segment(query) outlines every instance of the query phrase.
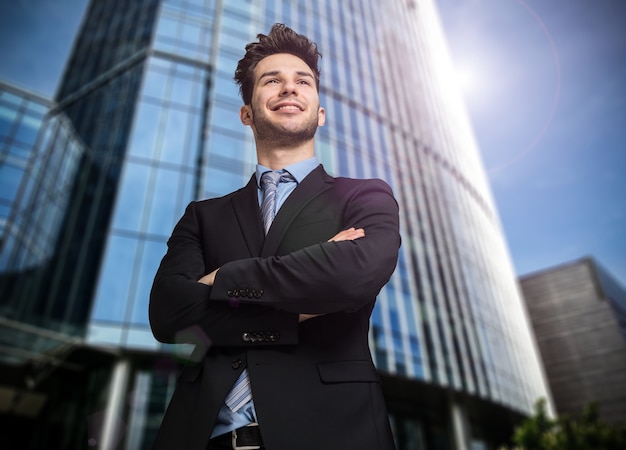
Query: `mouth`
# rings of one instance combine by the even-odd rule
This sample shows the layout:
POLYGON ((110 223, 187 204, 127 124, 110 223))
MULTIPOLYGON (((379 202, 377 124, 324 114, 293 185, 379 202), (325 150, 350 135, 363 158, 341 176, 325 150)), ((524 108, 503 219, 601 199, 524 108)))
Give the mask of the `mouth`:
POLYGON ((278 111, 293 112, 304 111, 303 107, 296 103, 290 102, 286 102, 284 103, 280 103, 277 105, 271 108, 272 111, 278 111))

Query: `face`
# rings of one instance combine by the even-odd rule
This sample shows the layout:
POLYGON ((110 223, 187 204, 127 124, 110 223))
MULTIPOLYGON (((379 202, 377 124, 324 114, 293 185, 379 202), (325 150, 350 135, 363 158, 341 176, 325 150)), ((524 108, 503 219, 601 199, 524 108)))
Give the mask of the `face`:
POLYGON ((241 110, 241 119, 244 124, 252 127, 257 140, 287 145, 295 145, 312 139, 318 127, 324 125, 325 111, 320 106, 319 98, 313 72, 304 61, 294 55, 281 53, 268 56, 260 61, 255 69, 255 82, 250 106, 245 104, 241 110))

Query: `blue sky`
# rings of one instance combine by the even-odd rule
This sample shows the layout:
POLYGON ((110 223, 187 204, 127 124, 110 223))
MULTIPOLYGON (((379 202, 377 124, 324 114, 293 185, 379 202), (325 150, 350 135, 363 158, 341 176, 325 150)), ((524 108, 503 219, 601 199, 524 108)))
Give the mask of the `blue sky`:
POLYGON ((466 79, 464 96, 482 154, 517 273, 525 274, 585 256, 592 256, 625 286, 626 278, 626 1, 616 0, 437 0, 455 67, 466 79))
MULTIPOLYGON (((520 276, 587 256, 592 256, 622 284, 626 282, 626 1, 616 0, 436 0, 456 70, 462 83, 466 104, 483 157, 516 271, 520 276)), ((0 79, 50 97, 54 94, 87 0, 15 0, 0 3, 0 79)))

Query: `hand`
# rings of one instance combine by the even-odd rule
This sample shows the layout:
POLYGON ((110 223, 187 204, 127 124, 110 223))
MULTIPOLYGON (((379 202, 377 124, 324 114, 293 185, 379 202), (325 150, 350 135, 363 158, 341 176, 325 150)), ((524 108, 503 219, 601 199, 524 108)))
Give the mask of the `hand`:
POLYGON ((324 314, 299 314, 299 323, 303 322, 310 319, 323 315, 324 314))
MULTIPOLYGON (((329 238, 328 242, 336 242, 350 240, 354 240, 365 236, 364 229, 351 227, 338 233, 330 239, 329 238)), ((199 279, 198 282, 209 286, 213 286, 214 284, 216 273, 218 272, 219 268, 206 275, 199 279)), ((320 316, 316 314, 299 314, 299 322, 301 322, 320 316)))
POLYGON ((338 233, 330 239, 329 238, 328 242, 336 242, 348 240, 354 240, 365 236, 364 229, 360 228, 357 229, 353 227, 342 231, 338 233))
MULTIPOLYGON (((338 233, 330 239, 329 238, 328 242, 336 242, 348 240, 354 240, 365 236, 364 229, 361 228, 357 229, 352 227, 338 233)), ((310 319, 320 316, 324 314, 299 314, 299 323, 303 322, 310 319)))
POLYGON ((201 283, 205 284, 209 286, 213 286, 215 279, 216 273, 218 272, 219 268, 206 275, 199 279, 198 282, 201 283))

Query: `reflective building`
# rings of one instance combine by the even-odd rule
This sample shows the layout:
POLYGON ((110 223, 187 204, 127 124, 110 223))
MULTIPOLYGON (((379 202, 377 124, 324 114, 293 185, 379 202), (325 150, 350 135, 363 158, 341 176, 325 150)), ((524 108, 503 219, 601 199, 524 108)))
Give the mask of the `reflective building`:
MULTIPOLYGON (((241 103, 232 76, 247 43, 279 21, 316 40, 322 53, 321 103, 327 110, 327 124, 317 132, 317 156, 329 172, 337 176, 383 178, 393 187, 401 209, 403 243, 396 272, 380 295, 371 323, 371 347, 383 384, 399 449, 491 448, 509 437, 513 427, 547 391, 497 214, 469 123, 451 80, 451 69, 433 0, 255 0, 93 0, 89 3, 48 119, 52 131, 55 123, 67 123, 80 145, 70 144, 48 131, 50 153, 68 156, 73 172, 60 224, 45 243, 51 248, 33 280, 19 274, 0 301, 3 313, 23 324, 22 331, 54 341, 54 346, 3 362, 9 370, 0 387, 0 411, 13 430, 36 429, 25 448, 43 448, 52 438, 64 448, 84 448, 85 443, 102 448, 149 449, 176 380, 177 364, 190 349, 158 344, 151 335, 147 315, 150 286, 173 227, 191 200, 223 195, 244 185, 255 170, 253 134, 237 119, 241 103), (23 389, 23 380, 29 380, 29 390, 43 394, 40 410, 27 421, 16 412, 12 401, 23 389), (22 304, 34 305, 22 313, 16 312, 22 304)), ((47 195, 44 186, 34 197, 47 195)))
POLYGON ((65 306, 46 301, 45 286, 41 282, 53 259, 55 248, 59 242, 59 234, 69 208, 70 192, 75 183, 78 160, 85 155, 85 150, 79 138, 74 134, 71 122, 61 114, 46 118, 53 102, 37 95, 0 82, 0 322, 0 343, 3 347, 2 357, 11 360, 31 353, 35 354, 55 344, 30 333, 15 333, 28 324, 42 327, 49 330, 65 330, 70 323, 65 313, 71 313, 65 306))
POLYGON ((0 82, 0 235, 2 239, 0 250, 0 269, 4 272, 13 265, 10 261, 14 249, 29 249, 35 244, 26 237, 27 232, 21 225, 28 214, 28 200, 41 172, 41 155, 37 153, 36 141, 43 124, 45 116, 52 102, 28 91, 0 82))

